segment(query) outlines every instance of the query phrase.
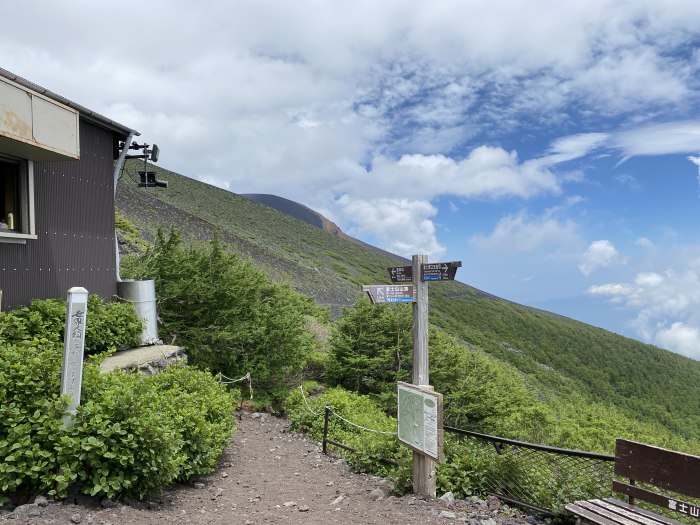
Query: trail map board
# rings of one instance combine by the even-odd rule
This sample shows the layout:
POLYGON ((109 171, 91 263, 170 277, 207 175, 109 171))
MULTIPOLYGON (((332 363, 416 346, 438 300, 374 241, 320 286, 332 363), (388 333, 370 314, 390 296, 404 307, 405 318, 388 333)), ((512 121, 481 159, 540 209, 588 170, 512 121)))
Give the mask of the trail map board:
POLYGON ((444 457, 443 450, 442 395, 424 387, 401 382, 398 382, 398 438, 400 442, 421 453, 441 463, 444 457))

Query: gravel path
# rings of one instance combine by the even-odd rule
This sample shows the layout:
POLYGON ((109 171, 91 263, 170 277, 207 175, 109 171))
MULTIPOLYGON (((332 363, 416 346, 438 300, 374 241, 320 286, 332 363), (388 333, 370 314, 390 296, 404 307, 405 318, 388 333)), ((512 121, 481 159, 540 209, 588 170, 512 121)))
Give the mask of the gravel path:
POLYGON ((3 510, 0 518, 10 523, 59 524, 82 523, 90 525, 144 524, 159 523, 249 525, 281 523, 315 525, 338 523, 351 525, 368 524, 394 525, 468 523, 472 525, 498 525, 537 524, 536 520, 506 507, 498 508, 498 500, 471 505, 459 500, 449 507, 441 501, 419 499, 412 496, 395 497, 390 495, 388 483, 380 478, 354 473, 341 461, 322 455, 319 444, 290 431, 287 421, 262 414, 245 414, 229 446, 222 456, 219 470, 192 485, 171 487, 158 496, 142 502, 129 501, 106 509, 97 501, 89 499, 22 508, 18 508, 19 514, 28 509, 39 516, 16 516, 3 510))

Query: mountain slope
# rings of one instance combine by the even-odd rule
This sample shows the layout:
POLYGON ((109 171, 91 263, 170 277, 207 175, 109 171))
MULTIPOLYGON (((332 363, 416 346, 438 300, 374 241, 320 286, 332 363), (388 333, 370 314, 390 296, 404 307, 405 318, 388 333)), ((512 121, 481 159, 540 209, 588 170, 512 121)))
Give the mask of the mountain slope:
MULTIPOLYGON (((662 423, 670 432, 700 441, 700 362, 551 313, 512 303, 458 282, 434 284, 430 286, 430 321, 469 344, 479 347, 497 359, 511 363, 529 377, 532 385, 543 399, 564 400, 582 395, 592 400, 615 405, 631 417, 644 421, 662 423)), ((168 189, 140 188, 128 177, 122 177, 116 206, 151 239, 159 224, 176 226, 193 239, 207 239, 217 230, 221 238, 238 252, 251 259, 273 279, 288 282, 296 289, 314 297, 319 303, 329 305, 336 315, 343 306, 351 306, 360 296, 360 284, 389 283, 386 267, 405 264, 405 260, 332 234, 246 198, 154 166, 159 178, 170 182, 168 189)))

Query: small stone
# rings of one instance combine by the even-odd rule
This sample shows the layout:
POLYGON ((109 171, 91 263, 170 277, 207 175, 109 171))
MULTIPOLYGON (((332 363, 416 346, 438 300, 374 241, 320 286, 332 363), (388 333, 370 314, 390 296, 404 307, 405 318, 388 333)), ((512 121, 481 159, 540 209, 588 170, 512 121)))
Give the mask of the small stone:
POLYGON ((527 515, 525 518, 525 520, 528 524, 532 525, 536 525, 538 522, 537 518, 535 516, 531 515, 527 515))
POLYGON ((286 507, 296 507, 297 505, 297 503, 293 501, 290 501, 283 503, 283 506, 286 507))
POLYGON ((328 481, 330 482, 326 483, 326 486, 333 486, 334 484, 334 482, 332 481, 328 481))
POLYGON ((451 507, 454 503, 455 499, 453 493, 450 491, 448 491, 439 498, 447 507, 451 507))
POLYGON ((41 515, 41 511, 39 505, 31 503, 33 504, 29 504, 21 505, 16 508, 12 514, 16 514, 19 517, 37 517, 41 515))
POLYGON ((298 509, 301 512, 308 512, 309 510, 309 509, 308 505, 304 504, 303 504, 299 506, 298 509))
POLYGON ((466 502, 470 504, 481 508, 486 508, 487 506, 487 502, 477 496, 471 496, 465 500, 466 502))
POLYGON ((47 507, 49 503, 47 498, 46 497, 42 495, 37 495, 34 501, 34 504, 38 505, 40 507, 47 507))
POLYGON ((81 523, 82 519, 82 518, 81 514, 77 513, 72 515, 71 514, 70 520, 72 523, 77 524, 81 523))
POLYGON ((344 500, 344 496, 343 495, 339 495, 332 503, 328 504, 331 506, 335 506, 337 505, 344 500))
POLYGON ((439 513, 439 517, 441 517, 447 519, 454 519, 456 518, 456 514, 454 512, 448 511, 444 511, 444 510, 439 513))
POLYGON ((205 487, 204 483, 199 482, 195 482, 197 483, 194 483, 194 488, 197 489, 204 489, 205 487))
POLYGON ((215 493, 215 496, 218 497, 222 496, 224 491, 223 488, 218 488, 215 493))
POLYGON ((382 489, 378 488, 376 488, 370 492, 370 496, 374 501, 378 501, 384 498, 385 495, 382 489))
POLYGON ((487 498, 487 506, 489 510, 497 510, 499 509, 501 505, 500 501, 497 497, 490 495, 487 498))
POLYGON ((254 419, 260 419, 261 417, 261 413, 257 412, 255 412, 251 414, 251 418, 254 419))
POLYGON ((222 472, 221 476, 222 478, 226 478, 230 475, 228 473, 224 472, 222 472))
POLYGON ((492 518, 488 518, 486 519, 481 519, 480 522, 481 525, 497 525, 497 522, 492 518))
POLYGON ((92 525, 94 523, 94 519, 92 515, 88 515, 86 519, 86 523, 89 525, 92 525))

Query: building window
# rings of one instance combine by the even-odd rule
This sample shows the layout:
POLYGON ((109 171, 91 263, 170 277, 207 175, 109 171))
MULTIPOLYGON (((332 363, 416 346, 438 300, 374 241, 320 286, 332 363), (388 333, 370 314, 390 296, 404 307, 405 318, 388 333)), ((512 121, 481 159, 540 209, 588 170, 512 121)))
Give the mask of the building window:
POLYGON ((34 224, 34 204, 33 163, 29 161, 0 156, 0 242, 23 242, 27 239, 36 238, 34 224))

